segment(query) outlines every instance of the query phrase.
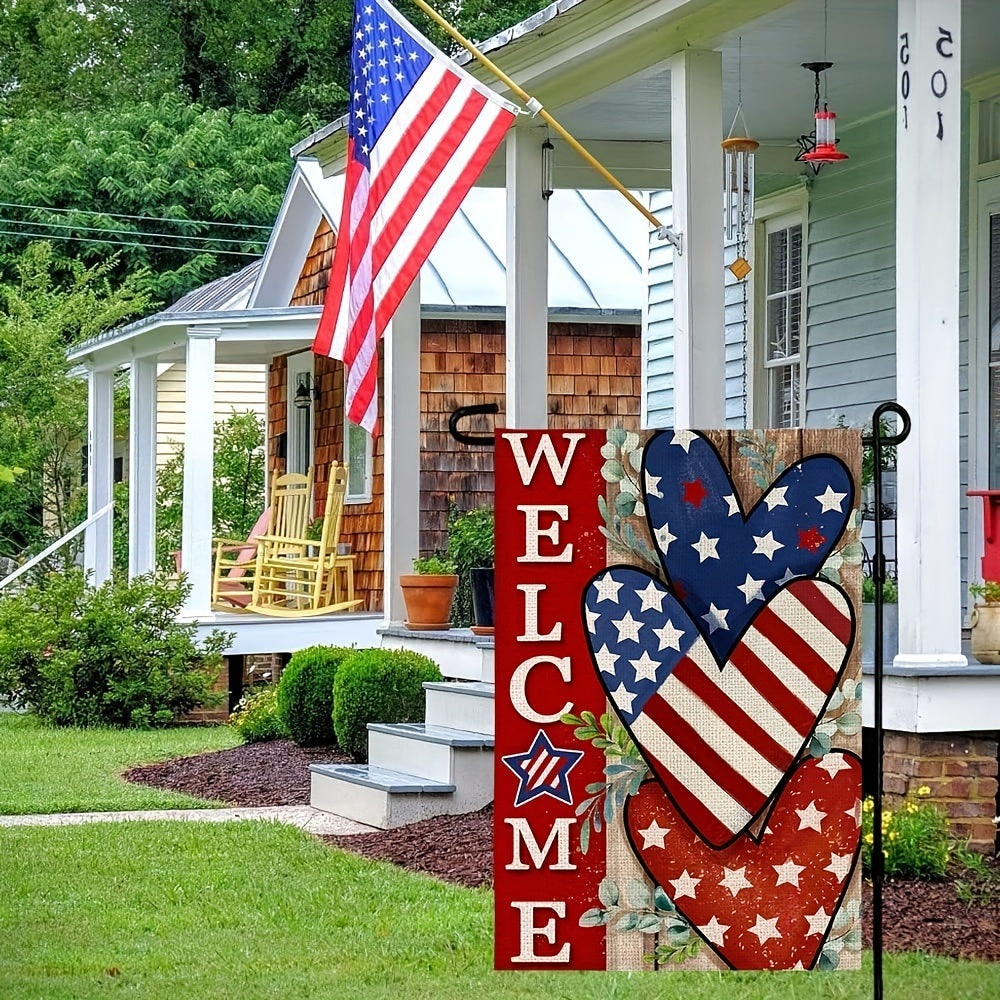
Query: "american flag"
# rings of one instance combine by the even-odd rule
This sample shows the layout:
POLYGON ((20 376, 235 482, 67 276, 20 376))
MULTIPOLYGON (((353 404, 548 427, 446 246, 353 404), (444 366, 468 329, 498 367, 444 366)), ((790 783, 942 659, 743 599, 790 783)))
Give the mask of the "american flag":
POLYGON ((385 0, 355 0, 345 194, 335 253, 322 316, 312 350, 318 354, 339 358, 347 365, 345 403, 349 419, 373 433, 378 415, 377 374, 377 342, 440 235, 513 122, 519 110, 470 77, 433 46, 385 0))

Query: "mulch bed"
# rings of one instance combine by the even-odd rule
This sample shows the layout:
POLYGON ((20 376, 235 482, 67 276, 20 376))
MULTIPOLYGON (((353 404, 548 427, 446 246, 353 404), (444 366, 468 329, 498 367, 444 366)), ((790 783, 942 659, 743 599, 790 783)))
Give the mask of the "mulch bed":
MULTIPOLYGON (((123 776, 132 781, 241 806, 295 805, 309 803, 309 762, 349 762, 349 757, 330 747, 299 748, 288 739, 249 745, 131 769, 123 776)), ((887 951, 921 951, 950 957, 1000 961, 1000 863, 992 859, 993 879, 978 891, 976 906, 963 902, 953 881, 894 880, 885 884, 883 895, 884 946, 887 951)), ((333 846, 469 887, 492 886, 492 805, 475 813, 437 817, 397 829, 350 836, 331 836, 320 838, 333 846)), ((865 913, 871 913, 872 886, 865 882, 863 890, 865 913)), ((864 921, 865 946, 871 946, 871 922, 864 921)), ((957 877, 971 882, 971 875, 965 872, 957 877)))

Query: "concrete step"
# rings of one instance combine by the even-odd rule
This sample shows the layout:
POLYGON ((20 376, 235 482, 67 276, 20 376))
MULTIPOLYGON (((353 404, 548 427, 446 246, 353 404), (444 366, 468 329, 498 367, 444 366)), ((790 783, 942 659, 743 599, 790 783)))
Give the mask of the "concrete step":
POLYGON ((437 664, 445 678, 459 680, 493 682, 494 674, 494 656, 493 637, 477 637, 467 629, 456 629, 422 632, 409 630, 400 625, 391 625, 379 630, 380 641, 382 648, 400 648, 413 650, 427 656, 437 664))
POLYGON ((426 709, 425 718, 428 725, 444 726, 459 730, 492 735, 495 731, 494 714, 494 687, 493 683, 477 682, 447 681, 447 682, 424 682, 426 709))
POLYGON ((452 784, 464 790, 476 790, 477 795, 492 794, 493 737, 489 734, 471 732, 421 723, 391 724, 369 723, 368 728, 369 761, 374 766, 408 773, 433 781, 452 784))

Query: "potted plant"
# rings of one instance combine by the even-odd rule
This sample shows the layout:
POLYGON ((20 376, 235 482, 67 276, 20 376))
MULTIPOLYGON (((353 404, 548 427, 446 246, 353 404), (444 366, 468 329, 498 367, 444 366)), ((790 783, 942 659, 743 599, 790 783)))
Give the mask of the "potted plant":
POLYGON ((475 624, 471 629, 478 634, 492 634, 494 624, 494 584, 493 577, 495 520, 493 511, 488 508, 479 508, 467 512, 454 514, 449 523, 449 538, 448 555, 454 562, 460 577, 460 610, 463 605, 467 616, 470 597, 475 624))
MULTIPOLYGON (((883 583, 883 661, 891 661, 898 652, 898 588, 895 580, 888 578, 883 583)), ((875 611, 875 582, 872 577, 865 575, 862 580, 862 663, 874 663, 875 611)))
POLYGON ((410 630, 450 630, 450 616, 451 606, 458 579, 453 561, 440 555, 427 557, 414 559, 413 564, 414 573, 401 575, 399 579, 407 612, 407 618, 404 624, 410 630))
POLYGON ((971 613, 971 652, 981 663, 992 664, 1000 664, 1000 582, 988 581, 971 584, 969 588, 971 594, 978 600, 971 613))
MULTIPOLYGON (((883 519, 891 519, 895 517, 896 500, 896 445, 883 445, 881 452, 881 478, 882 482, 881 513, 883 519)), ((874 448, 870 445, 864 445, 862 455, 862 490, 861 507, 864 518, 873 520, 876 515, 876 508, 874 492, 875 459, 874 448)), ((895 430, 884 416, 880 422, 880 433, 882 437, 890 436, 895 430)))

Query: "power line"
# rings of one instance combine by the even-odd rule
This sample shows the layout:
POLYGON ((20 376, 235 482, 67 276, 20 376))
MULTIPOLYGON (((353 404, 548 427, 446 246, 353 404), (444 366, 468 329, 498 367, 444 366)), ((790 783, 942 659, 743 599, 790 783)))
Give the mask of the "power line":
POLYGON ((255 244, 260 244, 267 241, 260 239, 249 239, 243 240, 227 238, 199 236, 129 230, 119 230, 100 227, 92 227, 65 223, 45 222, 38 222, 29 220, 5 218, 0 215, 0 223, 93 232, 115 235, 142 237, 146 236, 193 241, 200 243, 229 243, 243 245, 248 243, 255 244))
POLYGON ((105 215, 111 217, 156 222, 181 223, 254 229, 271 230, 271 226, 247 223, 159 217, 126 214, 88 209, 71 209, 29 204, 0 202, 0 207, 9 207, 32 210, 62 213, 80 213, 94 215, 105 215))
POLYGON ((18 232, 0 229, 0 235, 7 235, 29 239, 56 240, 75 242, 96 243, 147 248, 157 248, 188 252, 195 254, 206 254, 210 253, 219 254, 245 256, 260 258, 260 253, 221 249, 215 250, 205 247, 173 245, 102 239, 94 237, 77 237, 18 232))

